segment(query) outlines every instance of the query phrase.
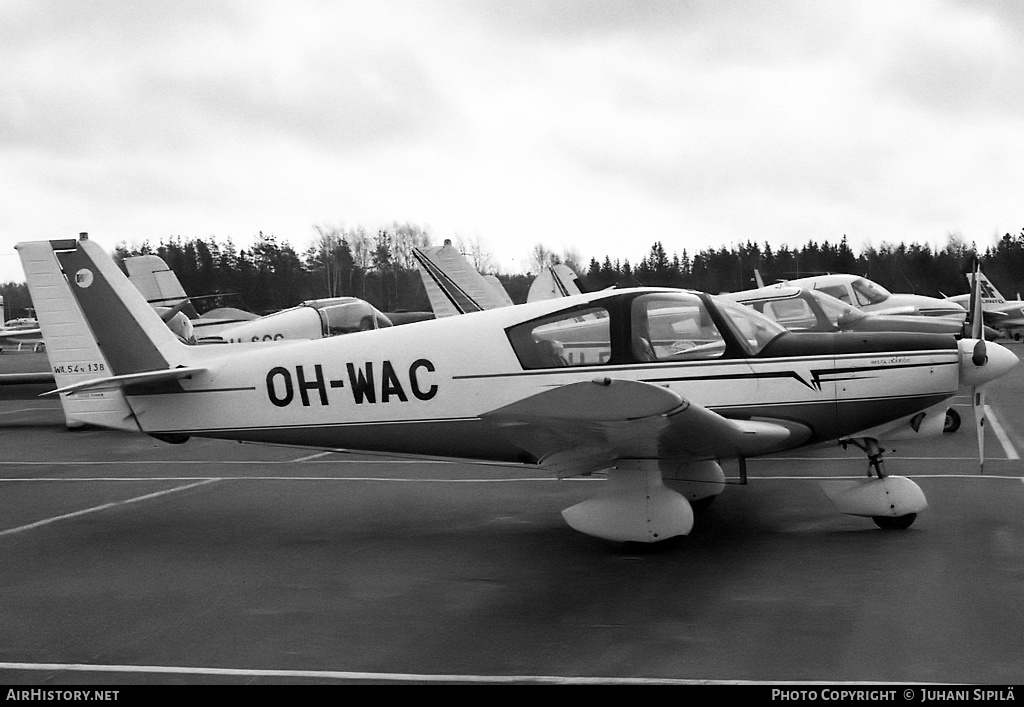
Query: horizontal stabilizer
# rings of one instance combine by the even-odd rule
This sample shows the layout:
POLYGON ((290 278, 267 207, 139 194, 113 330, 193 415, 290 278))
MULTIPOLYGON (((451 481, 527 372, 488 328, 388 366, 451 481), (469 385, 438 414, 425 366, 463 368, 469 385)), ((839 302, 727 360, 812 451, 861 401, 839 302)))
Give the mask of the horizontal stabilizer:
POLYGON ((150 384, 187 378, 191 378, 194 374, 203 372, 208 369, 201 367, 183 367, 179 368, 96 378, 73 384, 44 394, 45 395, 73 394, 78 392, 122 388, 129 386, 150 384))

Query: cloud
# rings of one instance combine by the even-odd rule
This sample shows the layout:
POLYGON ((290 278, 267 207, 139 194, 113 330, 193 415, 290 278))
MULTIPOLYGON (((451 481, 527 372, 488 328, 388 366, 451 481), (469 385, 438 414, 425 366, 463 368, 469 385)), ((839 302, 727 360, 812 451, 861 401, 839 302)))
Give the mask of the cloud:
POLYGON ((107 2, 8 2, 0 33, 0 159, 0 189, 11 197, 0 217, 0 239, 63 236, 87 229, 108 242, 175 235, 232 236, 239 244, 263 229, 302 248, 316 224, 387 225, 398 219, 431 227, 436 237, 477 237, 510 269, 538 242, 588 255, 641 258, 658 238, 671 250, 696 250, 750 238, 799 243, 849 234, 855 248, 861 240, 933 238, 957 229, 970 239, 1024 225, 1019 172, 1024 21, 1016 3, 914 0, 898 3, 613 0, 392 2, 107 2))

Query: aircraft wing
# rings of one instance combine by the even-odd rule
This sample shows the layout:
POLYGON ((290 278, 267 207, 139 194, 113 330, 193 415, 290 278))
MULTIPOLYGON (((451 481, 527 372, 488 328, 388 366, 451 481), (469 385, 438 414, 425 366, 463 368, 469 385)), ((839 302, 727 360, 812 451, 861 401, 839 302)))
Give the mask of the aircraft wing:
POLYGON ((33 384, 48 384, 52 385, 54 381, 54 377, 52 373, 44 372, 26 372, 24 373, 0 373, 0 386, 17 386, 33 384))
POLYGON ((11 342, 20 343, 33 340, 41 341, 42 338, 41 329, 33 329, 11 330, 0 333, 0 342, 11 342))
POLYGON ((810 436, 810 430, 800 425, 780 420, 741 420, 727 418, 711 410, 685 400, 666 388, 643 382, 604 378, 556 387, 484 414, 481 418, 496 425, 545 467, 561 476, 583 473, 609 467, 616 459, 641 459, 670 458, 678 461, 753 456, 796 446, 810 436))
POLYGON ((986 325, 1002 328, 1015 327, 1020 327, 1024 326, 1024 308, 1020 304, 1010 307, 1003 307, 996 309, 988 309, 982 310, 986 325))

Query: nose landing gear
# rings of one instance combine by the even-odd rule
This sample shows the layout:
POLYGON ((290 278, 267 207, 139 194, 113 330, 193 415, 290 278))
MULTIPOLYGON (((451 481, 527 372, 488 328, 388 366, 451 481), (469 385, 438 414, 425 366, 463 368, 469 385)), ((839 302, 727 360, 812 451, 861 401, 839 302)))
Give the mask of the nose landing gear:
POLYGON ((851 443, 864 451, 868 458, 868 479, 859 481, 822 482, 822 487, 831 502, 841 513, 872 518, 876 525, 885 530, 907 529, 911 526, 919 513, 927 507, 927 502, 919 486, 914 482, 904 477, 888 475, 885 470, 883 455, 886 450, 880 447, 876 439, 866 438, 862 440, 847 439, 840 442, 845 449, 851 443))

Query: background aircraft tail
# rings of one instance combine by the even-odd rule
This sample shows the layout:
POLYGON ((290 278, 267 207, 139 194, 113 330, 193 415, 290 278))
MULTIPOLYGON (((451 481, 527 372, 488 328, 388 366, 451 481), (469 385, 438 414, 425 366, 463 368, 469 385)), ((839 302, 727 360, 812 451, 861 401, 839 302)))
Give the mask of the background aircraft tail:
POLYGON ((576 295, 586 291, 580 282, 576 273, 568 266, 564 264, 558 264, 543 269, 534 280, 528 292, 527 302, 531 302, 576 295))
POLYGON ((482 276, 449 240, 442 246, 412 250, 435 317, 442 317, 492 309, 513 305, 511 298, 496 279, 482 276))
POLYGON ((143 295, 149 303, 155 307, 163 307, 177 309, 190 319, 198 319, 198 313, 189 299, 176 275, 158 255, 147 254, 138 256, 125 257, 123 261, 130 281, 143 295))
MULTIPOLYGON (((976 271, 979 280, 981 297, 984 304, 1006 304, 1006 300, 978 267, 976 271)), ((973 284, 974 271, 968 277, 973 292, 973 284)))

